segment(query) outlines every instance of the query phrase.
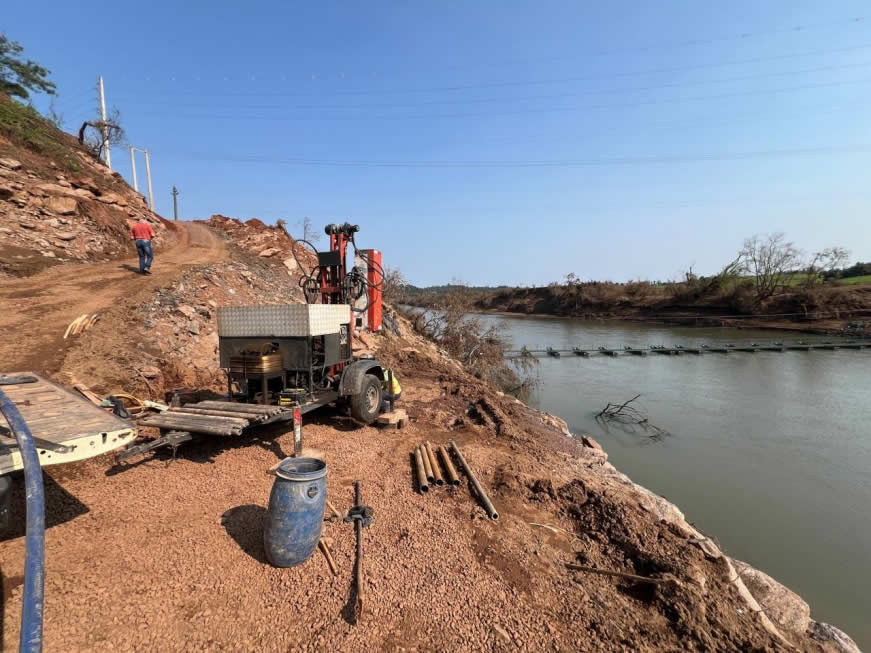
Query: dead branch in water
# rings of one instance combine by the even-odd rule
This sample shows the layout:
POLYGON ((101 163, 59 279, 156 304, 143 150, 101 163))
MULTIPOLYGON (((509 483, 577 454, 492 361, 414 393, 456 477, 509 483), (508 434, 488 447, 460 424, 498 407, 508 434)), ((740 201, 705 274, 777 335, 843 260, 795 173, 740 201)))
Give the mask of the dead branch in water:
POLYGON ((616 424, 625 432, 635 434, 639 426, 651 440, 660 440, 671 433, 650 423, 647 415, 643 410, 630 405, 641 396, 640 394, 621 404, 613 404, 609 402, 596 416, 596 420, 603 424, 607 429, 608 425, 616 424))

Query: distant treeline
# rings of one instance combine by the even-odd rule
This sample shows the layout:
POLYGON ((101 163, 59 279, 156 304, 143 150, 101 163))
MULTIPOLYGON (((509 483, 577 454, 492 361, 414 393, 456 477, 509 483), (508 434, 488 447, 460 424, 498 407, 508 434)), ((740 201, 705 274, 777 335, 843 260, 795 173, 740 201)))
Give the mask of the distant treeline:
POLYGON ((447 294, 457 291, 461 291, 465 293, 489 293, 502 290, 514 289, 513 287, 504 285, 498 286, 469 286, 462 284, 451 284, 422 287, 415 286, 411 284, 407 284, 403 286, 404 296, 411 297, 430 294, 447 294))
POLYGON ((836 270, 834 270, 824 273, 824 277, 828 279, 849 278, 871 275, 871 262, 858 262, 851 266, 836 270))

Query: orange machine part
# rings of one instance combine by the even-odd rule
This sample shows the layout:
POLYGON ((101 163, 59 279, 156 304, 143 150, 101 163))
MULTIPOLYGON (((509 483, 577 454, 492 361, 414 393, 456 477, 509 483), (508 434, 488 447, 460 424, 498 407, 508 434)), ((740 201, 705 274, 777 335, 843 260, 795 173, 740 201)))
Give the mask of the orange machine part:
POLYGON ((367 260, 367 273, 369 286, 368 290, 369 298, 369 304, 367 312, 368 320, 367 326, 369 330, 375 332, 380 331, 382 324, 382 315, 383 311, 382 294, 381 286, 383 281, 382 254, 380 250, 368 249, 370 250, 362 250, 367 260))

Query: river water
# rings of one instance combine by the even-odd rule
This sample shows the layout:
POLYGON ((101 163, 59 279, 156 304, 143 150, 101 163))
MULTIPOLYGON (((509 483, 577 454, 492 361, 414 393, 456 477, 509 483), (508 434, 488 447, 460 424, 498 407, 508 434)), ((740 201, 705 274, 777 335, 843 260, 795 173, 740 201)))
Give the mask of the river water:
MULTIPOLYGON (((578 358, 572 355, 542 359, 538 368, 540 383, 530 403, 567 421, 573 433, 587 432, 601 442, 613 464, 636 482, 671 500, 703 531, 716 537, 726 553, 761 569, 803 596, 811 606, 813 618, 834 624, 849 633, 863 650, 871 650, 871 601, 868 597, 871 561, 871 350, 801 351, 665 356, 661 355, 578 358), (594 417, 608 402, 622 402, 638 394, 651 423, 671 433, 662 439, 601 426, 594 417)), ((502 323, 514 344, 531 348, 611 347, 785 340, 812 340, 816 337, 773 332, 681 327, 534 317, 487 316, 483 320, 502 323)))

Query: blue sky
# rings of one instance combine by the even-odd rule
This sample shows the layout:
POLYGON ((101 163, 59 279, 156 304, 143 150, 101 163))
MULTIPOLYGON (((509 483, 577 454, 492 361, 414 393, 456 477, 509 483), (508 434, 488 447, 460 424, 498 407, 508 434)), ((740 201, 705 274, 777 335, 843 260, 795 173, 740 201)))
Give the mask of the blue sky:
MULTIPOLYGON (((782 230, 804 250, 844 244, 856 259, 871 260, 871 182, 871 8, 864 2, 610 2, 606 3, 478 1, 447 3, 156 2, 146 3, 8 2, 0 29, 25 46, 27 55, 51 69, 60 93, 55 103, 70 131, 95 112, 95 80, 104 75, 108 104, 121 110, 130 143, 151 149, 156 209, 171 218, 171 186, 177 185, 183 218, 202 218, 214 213, 295 224, 308 215, 316 225, 348 220, 361 224, 360 245, 383 249, 386 265, 400 267, 412 282, 424 285, 459 279, 475 284, 545 284, 572 272, 586 279, 669 279, 693 265, 697 272, 711 272, 731 257, 748 235, 782 230)), ((115 149, 113 166, 130 180, 129 154, 115 149)), ((144 161, 138 161, 140 190, 144 184, 144 161)))

